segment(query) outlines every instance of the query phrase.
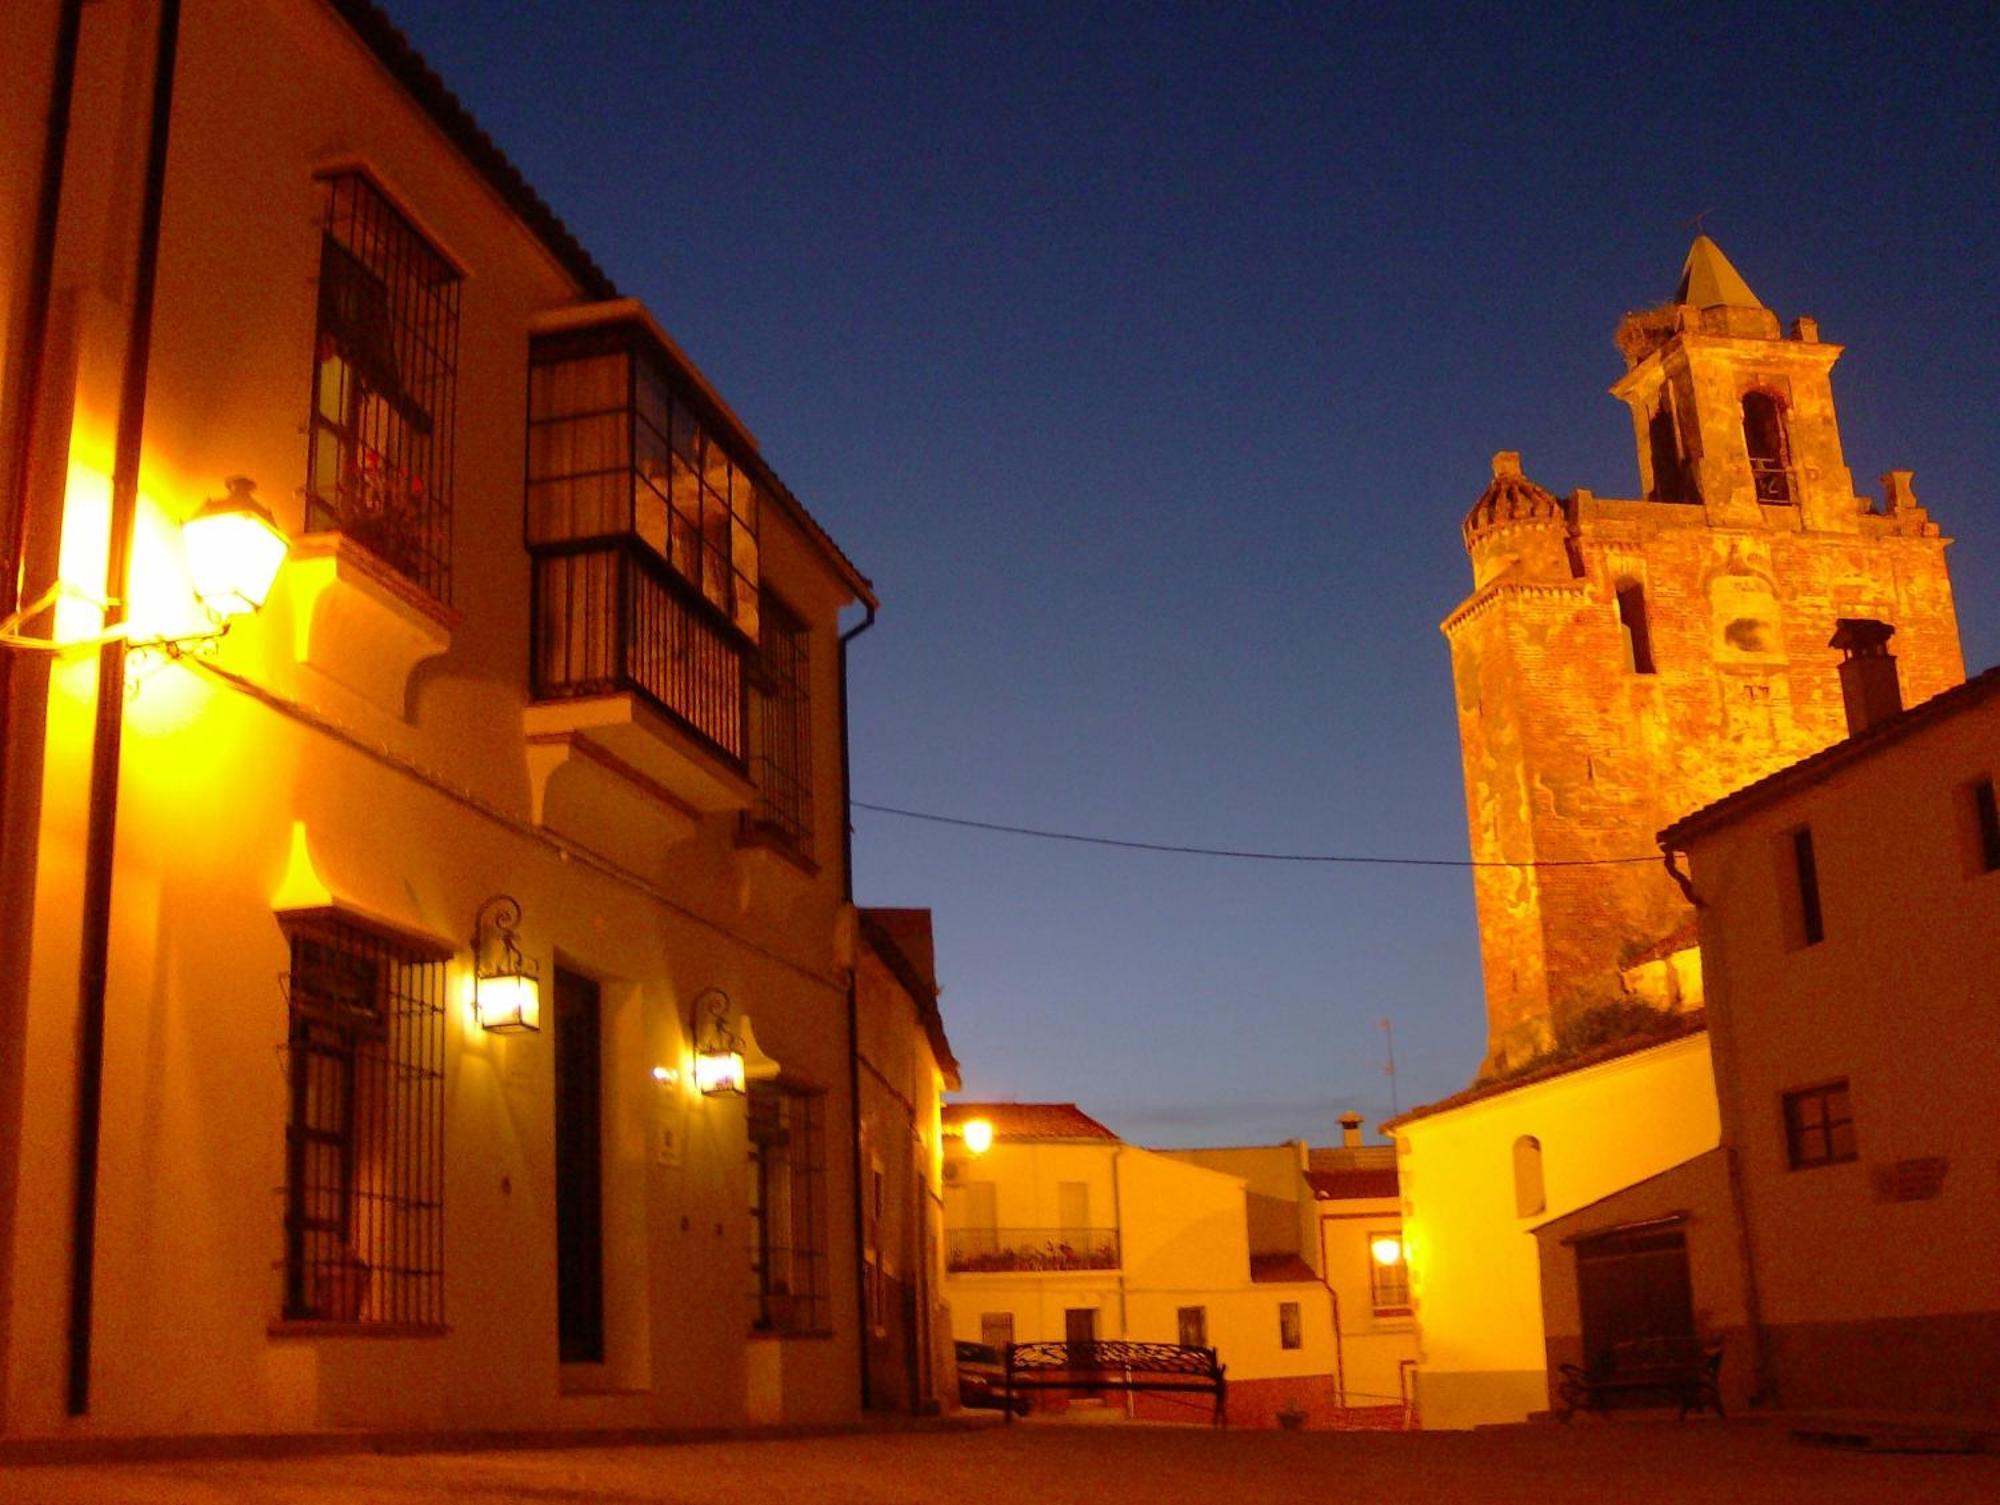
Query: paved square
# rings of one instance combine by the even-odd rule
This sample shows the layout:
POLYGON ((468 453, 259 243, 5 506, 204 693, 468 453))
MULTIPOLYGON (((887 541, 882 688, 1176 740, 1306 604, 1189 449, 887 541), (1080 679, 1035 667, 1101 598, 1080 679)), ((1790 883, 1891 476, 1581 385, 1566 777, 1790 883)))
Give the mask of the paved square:
POLYGON ((9 1505, 335 1505, 411 1505, 429 1501, 709 1505, 819 1505, 823 1502, 1028 1502, 1043 1505, 1215 1505, 1219 1502, 1309 1501, 1343 1505, 1571 1505, 1737 1505, 1956 1502, 1986 1505, 2000 1499, 2000 1458, 1870 1455, 1796 1446, 1781 1431, 1753 1424, 1645 1423, 1422 1434, 1283 1433, 1033 1422, 1010 1429, 604 1449, 14 1467, 0 1471, 0 1500, 9 1505))

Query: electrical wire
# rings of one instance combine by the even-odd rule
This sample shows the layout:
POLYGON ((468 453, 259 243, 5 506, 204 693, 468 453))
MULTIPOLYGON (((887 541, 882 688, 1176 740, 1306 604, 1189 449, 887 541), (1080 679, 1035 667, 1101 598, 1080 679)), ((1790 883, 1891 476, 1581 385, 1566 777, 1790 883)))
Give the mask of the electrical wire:
POLYGON ((1499 860, 1455 859, 1348 854, 1289 853, 1150 842, 990 822, 852 800, 855 809, 912 820, 1038 839, 1171 854, 1285 863, 1392 866, 1462 869, 1498 868, 1513 869, 1539 869, 1624 866, 1661 863, 1661 855, 1595 859, 1558 859, 1518 862, 1499 860))

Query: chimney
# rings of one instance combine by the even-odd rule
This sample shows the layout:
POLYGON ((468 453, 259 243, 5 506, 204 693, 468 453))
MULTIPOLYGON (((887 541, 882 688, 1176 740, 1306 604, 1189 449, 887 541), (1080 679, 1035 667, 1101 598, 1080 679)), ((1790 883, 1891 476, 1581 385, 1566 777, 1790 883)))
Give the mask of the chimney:
POLYGON ((1859 735, 1900 713, 1903 709, 1895 657, 1888 652, 1887 644, 1895 629, 1891 625, 1870 619, 1838 618, 1830 646, 1843 651, 1839 673, 1850 737, 1859 735))
POLYGON ((1342 1147, 1347 1148, 1358 1148, 1362 1146, 1361 1126, 1363 1121, 1362 1114, 1350 1111, 1341 1115, 1340 1121, 1342 1132, 1342 1147))

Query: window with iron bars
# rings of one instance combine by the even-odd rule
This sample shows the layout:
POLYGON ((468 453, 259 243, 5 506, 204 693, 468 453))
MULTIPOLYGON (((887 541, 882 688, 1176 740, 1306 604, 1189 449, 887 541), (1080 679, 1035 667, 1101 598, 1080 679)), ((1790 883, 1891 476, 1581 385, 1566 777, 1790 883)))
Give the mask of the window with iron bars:
POLYGON ((754 1083, 749 1089, 747 1106, 753 1235, 752 1252, 752 1330, 782 1334, 820 1334, 830 1329, 826 1260, 826 1200, 822 1095, 773 1083, 754 1083))
POLYGON ((360 172, 324 178, 324 215, 318 287, 305 518, 307 531, 332 530, 350 537, 440 603, 449 603, 456 376, 461 276, 360 172))
POLYGON ((767 592, 764 596, 759 663, 760 711, 752 773, 758 790, 755 808, 744 817, 753 833, 770 837, 809 861, 813 853, 813 816, 809 679, 809 628, 782 601, 767 592))
POLYGON ((287 1117, 282 1316, 286 1320, 407 1328, 443 1327, 443 1141, 445 965, 442 955, 423 953, 331 915, 288 917, 287 1117))

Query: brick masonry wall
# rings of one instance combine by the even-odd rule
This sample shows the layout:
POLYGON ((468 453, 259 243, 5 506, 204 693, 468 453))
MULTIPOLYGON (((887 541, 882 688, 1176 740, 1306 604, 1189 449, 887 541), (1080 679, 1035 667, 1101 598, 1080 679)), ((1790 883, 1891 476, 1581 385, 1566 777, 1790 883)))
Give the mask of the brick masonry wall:
MULTIPOLYGON (((1919 516, 1856 516, 1852 531, 1802 532, 1798 508, 1763 508, 1759 527, 1715 527, 1701 506, 1604 500, 1580 494, 1546 530, 1563 532, 1581 576, 1534 580, 1505 575, 1484 587, 1449 620, 1473 857, 1490 862, 1648 856, 1666 823, 1847 735, 1835 650, 1827 646, 1838 617, 1869 617, 1891 622, 1905 704, 1926 699, 1964 678, 1943 542, 1919 516), (1643 586, 1656 674, 1633 672, 1615 598, 1621 581, 1643 586)), ((1687 907, 1660 864, 1609 867, 1480 869, 1474 876, 1487 996, 1490 1064, 1534 1050, 1559 1012, 1620 997, 1619 965, 1686 919, 1687 907)))

